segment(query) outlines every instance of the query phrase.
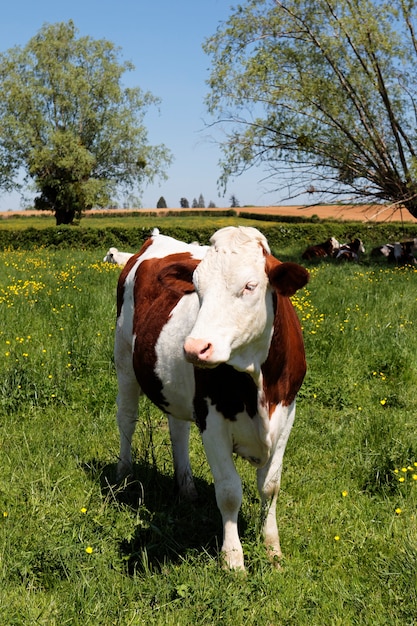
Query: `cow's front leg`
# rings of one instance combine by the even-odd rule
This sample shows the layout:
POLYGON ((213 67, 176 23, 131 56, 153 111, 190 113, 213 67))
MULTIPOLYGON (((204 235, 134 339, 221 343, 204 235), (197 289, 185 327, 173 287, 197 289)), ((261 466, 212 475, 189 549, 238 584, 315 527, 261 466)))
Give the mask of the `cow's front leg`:
POLYGON ((238 533, 238 515, 242 501, 242 490, 241 481, 234 464, 232 455, 233 447, 226 420, 218 414, 210 414, 207 418, 207 425, 202 434, 202 438, 208 462, 213 475, 217 505, 221 513, 223 525, 223 533, 222 556, 224 564, 227 568, 244 570, 244 561, 242 548, 238 533))
POLYGON ((195 500, 197 497, 197 492, 194 483, 189 457, 189 450, 190 422, 177 419, 169 415, 168 417, 175 475, 179 490, 180 497, 190 500, 195 500))

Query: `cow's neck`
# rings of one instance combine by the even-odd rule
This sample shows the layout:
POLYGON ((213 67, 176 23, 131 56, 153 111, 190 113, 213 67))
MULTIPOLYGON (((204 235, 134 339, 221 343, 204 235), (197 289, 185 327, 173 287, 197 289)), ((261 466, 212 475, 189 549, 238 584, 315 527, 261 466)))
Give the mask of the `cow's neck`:
POLYGON ((269 330, 265 330, 263 334, 254 341, 249 344, 244 350, 241 349, 230 357, 227 363, 236 369, 236 370, 248 373, 253 379, 258 388, 262 388, 262 365, 267 359, 270 347, 271 340, 273 333, 273 327, 269 330))

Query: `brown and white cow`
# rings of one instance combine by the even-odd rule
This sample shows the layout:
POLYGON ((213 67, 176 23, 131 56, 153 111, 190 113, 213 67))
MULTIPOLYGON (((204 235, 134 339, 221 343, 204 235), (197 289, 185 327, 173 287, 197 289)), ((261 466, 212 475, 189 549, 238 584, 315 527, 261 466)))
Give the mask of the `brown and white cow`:
POLYGON ((336 260, 341 261, 351 261, 358 262, 361 254, 365 252, 365 248, 361 239, 356 238, 350 241, 352 242, 340 245, 339 250, 335 254, 336 260))
POLYGON ((257 482, 264 514, 263 536, 271 558, 281 556, 276 516, 276 507, 284 452, 295 416, 295 398, 304 378, 306 366, 301 327, 289 297, 308 282, 308 271, 294 263, 281 263, 271 255, 267 240, 257 229, 248 227, 226 227, 212 235, 210 248, 183 243, 155 232, 122 271, 118 284, 115 359, 119 386, 117 415, 120 437, 119 480, 132 471, 131 444, 137 418, 139 395, 143 392, 168 415, 175 472, 181 496, 192 497, 196 495, 189 459, 189 430, 191 421, 198 425, 207 457, 214 479, 216 498, 223 522, 222 554, 227 567, 235 569, 244 569, 243 552, 238 533, 237 520, 242 498, 241 482, 233 461, 233 453, 246 459, 257 468, 257 482))
POLYGON ((331 257, 339 250, 340 244, 338 240, 333 237, 331 237, 323 242, 319 244, 313 245, 306 248, 302 255, 302 259, 307 260, 311 260, 320 258, 331 257))

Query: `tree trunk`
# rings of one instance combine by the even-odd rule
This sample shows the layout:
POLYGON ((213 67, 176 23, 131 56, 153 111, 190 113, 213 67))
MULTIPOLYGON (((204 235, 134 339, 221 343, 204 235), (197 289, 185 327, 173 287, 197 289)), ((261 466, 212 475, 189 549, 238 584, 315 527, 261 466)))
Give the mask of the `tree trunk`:
POLYGON ((60 209, 56 209, 55 213, 56 223, 57 226, 64 224, 69 225, 67 224, 72 224, 75 216, 75 211, 72 209, 68 209, 62 208, 60 209))
POLYGON ((405 201, 404 200, 403 205, 407 211, 408 210, 411 215, 415 218, 417 218, 417 198, 413 198, 405 201))

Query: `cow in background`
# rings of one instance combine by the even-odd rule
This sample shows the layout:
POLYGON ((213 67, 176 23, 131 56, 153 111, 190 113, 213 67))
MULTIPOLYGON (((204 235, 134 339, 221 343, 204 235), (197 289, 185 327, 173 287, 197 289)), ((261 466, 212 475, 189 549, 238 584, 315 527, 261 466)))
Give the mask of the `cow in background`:
POLYGON ((398 265, 404 265, 408 264, 415 265, 417 262, 414 254, 417 250, 417 239, 402 242, 388 243, 374 248, 371 252, 371 256, 374 257, 382 256, 386 258, 388 262, 394 263, 398 265))
POLYGON ((114 247, 110 247, 103 260, 103 262, 106 262, 124 266, 127 262, 133 255, 132 253, 122 252, 114 247))
POLYGON ((365 253, 365 248, 361 239, 355 238, 349 243, 342 244, 338 250, 335 255, 336 260, 341 261, 351 261, 358 262, 361 254, 365 253))
POLYGON ((302 255, 302 259, 306 260, 310 260, 319 258, 332 257, 339 248, 340 246, 338 240, 333 237, 331 237, 322 243, 310 246, 304 251, 302 255))
POLYGON ((380 246, 374 247, 371 251, 370 256, 373 257, 384 257, 387 259, 393 259, 394 257, 394 244, 387 243, 380 246))
POLYGON ((276 510, 284 453, 295 415, 296 396, 305 375, 306 365, 301 327, 290 297, 308 282, 308 271, 294 263, 282 263, 272 256, 266 239, 257 229, 250 227, 226 227, 213 234, 210 248, 184 243, 157 233, 147 240, 138 254, 120 273, 117 292, 117 318, 115 342, 115 362, 118 380, 117 415, 120 437, 119 480, 132 472, 131 444, 137 420, 139 396, 144 393, 168 416, 175 473, 181 496, 193 498, 196 494, 189 458, 189 422, 197 423, 214 480, 216 498, 223 522, 222 557, 227 568, 244 569, 243 552, 238 532, 237 522, 242 500, 242 485, 233 460, 233 453, 241 456, 256 468, 263 513, 262 532, 268 553, 274 562, 281 556, 276 510))

